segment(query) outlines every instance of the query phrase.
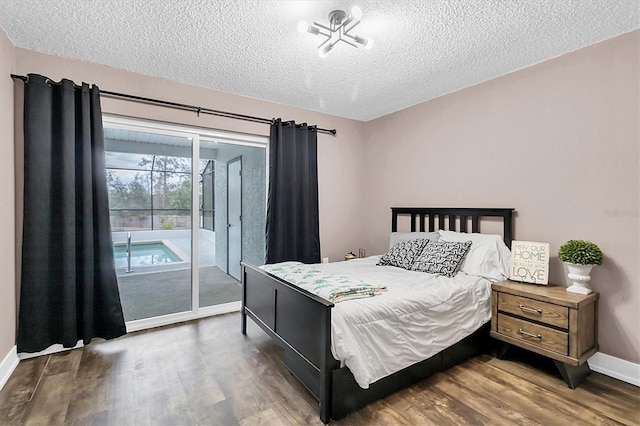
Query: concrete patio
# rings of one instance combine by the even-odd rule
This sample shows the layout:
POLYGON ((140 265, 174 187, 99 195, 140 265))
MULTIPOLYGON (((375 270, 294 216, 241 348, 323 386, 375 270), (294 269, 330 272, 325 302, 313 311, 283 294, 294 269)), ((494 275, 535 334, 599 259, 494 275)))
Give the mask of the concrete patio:
MULTIPOLYGON (((152 231, 131 231, 132 244, 153 241, 161 242, 179 257, 179 261, 157 265, 136 265, 131 273, 126 272, 126 268, 117 268, 118 282, 125 320, 129 321, 191 310, 191 247, 192 239, 190 230, 156 230, 152 231)), ((199 265, 200 307, 209 306, 241 300, 241 283, 216 266, 215 232, 199 229, 199 265)), ((114 244, 126 244, 127 232, 113 232, 114 244)))
MULTIPOLYGON (((183 269, 182 270, 164 271, 141 274, 122 275, 118 276, 118 282, 125 321, 129 321, 191 310, 191 269, 183 269)), ((242 294, 241 283, 214 266, 200 268, 199 272, 200 294, 200 307, 209 306, 241 300, 242 294)))

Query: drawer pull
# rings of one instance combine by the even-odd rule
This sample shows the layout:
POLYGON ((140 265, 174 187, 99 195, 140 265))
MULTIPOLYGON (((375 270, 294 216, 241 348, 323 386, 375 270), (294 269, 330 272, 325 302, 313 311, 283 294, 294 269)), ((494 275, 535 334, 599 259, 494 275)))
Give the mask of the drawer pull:
POLYGON ((540 309, 536 309, 520 304, 519 303, 519 308, 523 311, 529 313, 533 313, 542 314, 543 311, 540 309))
POLYGON ((519 327, 518 332, 519 334, 530 337, 538 339, 540 339, 543 337, 539 334, 535 334, 529 333, 520 328, 519 327))

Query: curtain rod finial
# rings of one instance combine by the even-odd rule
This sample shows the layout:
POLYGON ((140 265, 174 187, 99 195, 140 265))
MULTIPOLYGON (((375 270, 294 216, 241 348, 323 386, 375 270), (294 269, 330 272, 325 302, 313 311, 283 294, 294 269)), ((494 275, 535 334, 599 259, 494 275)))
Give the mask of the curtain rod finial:
POLYGON ((10 74, 11 78, 16 79, 22 80, 24 82, 28 82, 28 76, 23 76, 14 74, 10 74))

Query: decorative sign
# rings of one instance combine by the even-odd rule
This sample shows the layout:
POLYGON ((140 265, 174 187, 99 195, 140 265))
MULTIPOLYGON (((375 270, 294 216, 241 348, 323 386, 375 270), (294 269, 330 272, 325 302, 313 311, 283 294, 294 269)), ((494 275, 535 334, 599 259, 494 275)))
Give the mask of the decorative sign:
POLYGON ((548 285, 549 259, 549 253, 550 247, 549 243, 545 243, 522 241, 513 241, 511 247, 510 280, 544 285, 548 285))

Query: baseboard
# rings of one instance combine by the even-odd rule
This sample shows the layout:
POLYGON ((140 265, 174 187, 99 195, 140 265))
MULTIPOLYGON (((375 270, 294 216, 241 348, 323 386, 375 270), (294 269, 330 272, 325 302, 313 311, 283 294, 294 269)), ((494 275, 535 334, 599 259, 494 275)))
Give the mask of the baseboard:
POLYGON ((603 374, 640 387, 640 364, 637 364, 599 352, 595 354, 588 360, 591 370, 598 372, 603 374))
POLYGON ((0 390, 2 389, 17 366, 19 362, 19 359, 17 353, 17 349, 14 345, 9 352, 0 363, 0 390))

